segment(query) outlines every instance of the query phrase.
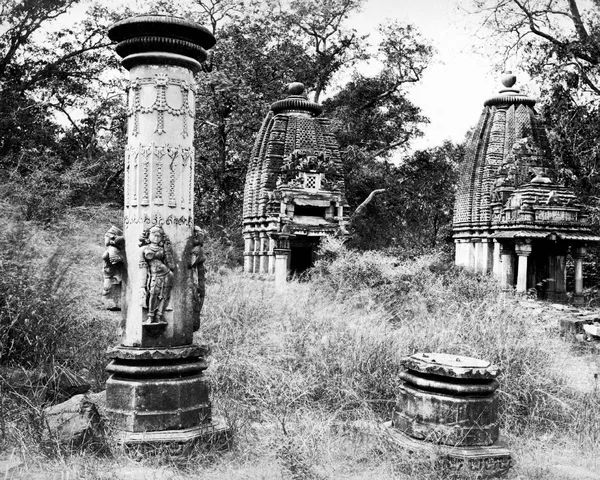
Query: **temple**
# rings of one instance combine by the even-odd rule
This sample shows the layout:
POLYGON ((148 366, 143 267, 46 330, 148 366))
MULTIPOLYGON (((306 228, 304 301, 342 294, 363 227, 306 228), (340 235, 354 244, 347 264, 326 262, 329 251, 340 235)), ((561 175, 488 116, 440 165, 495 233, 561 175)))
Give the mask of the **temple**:
POLYGON ((535 289, 539 298, 560 301, 566 300, 566 259, 569 252, 575 263, 575 280, 574 303, 583 303, 583 257, 587 243, 600 241, 600 237, 591 234, 584 209, 573 191, 557 183, 555 164, 551 157, 546 133, 534 109, 536 101, 514 88, 516 77, 509 72, 502 77, 503 89, 495 96, 486 101, 479 121, 468 144, 458 187, 454 211, 453 228, 456 250, 455 263, 480 273, 492 272, 500 279, 505 289, 516 287, 517 293, 535 289))
POLYGON ((258 134, 250 159, 244 191, 243 219, 245 246, 244 272, 256 274, 274 275, 277 283, 283 282, 289 274, 300 273, 310 267, 316 258, 319 241, 324 236, 334 234, 345 234, 348 210, 339 147, 330 127, 330 120, 320 116, 323 107, 306 99, 302 83, 293 83, 288 86, 288 97, 272 104, 258 134))

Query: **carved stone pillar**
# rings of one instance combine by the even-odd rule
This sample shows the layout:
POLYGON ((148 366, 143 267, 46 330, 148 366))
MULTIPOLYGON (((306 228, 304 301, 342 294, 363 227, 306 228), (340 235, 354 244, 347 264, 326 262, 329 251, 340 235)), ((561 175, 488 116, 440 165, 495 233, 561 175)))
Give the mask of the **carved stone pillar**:
POLYGON ((546 286, 545 290, 546 295, 546 299, 553 301, 555 299, 556 281, 555 277, 556 267, 557 262, 555 253, 552 251, 548 257, 548 265, 547 269, 548 273, 546 280, 546 286))
POLYGON ((259 268, 259 274, 263 275, 267 274, 268 270, 268 237, 266 232, 260 232, 259 237, 260 245, 259 268))
POLYGON ((269 238, 268 240, 269 244, 268 257, 268 274, 272 276, 275 272, 275 252, 276 242, 272 235, 273 234, 269 234, 269 238))
POLYGON ((285 233, 272 234, 276 241, 276 248, 274 249, 275 259, 274 271, 275 277, 275 287, 278 291, 284 289, 287 281, 288 267, 288 263, 291 251, 289 245, 289 239, 290 235, 285 233))
POLYGON ((516 291, 520 293, 525 293, 527 290, 528 266, 528 258, 532 251, 532 247, 531 244, 525 243, 518 243, 515 250, 518 256, 517 277, 517 284, 516 291))
POLYGON ((500 253, 501 249, 500 243, 494 240, 493 249, 493 274, 497 279, 501 279, 502 273, 502 268, 501 257, 500 253))
POLYGON ((254 247, 252 255, 252 268, 251 273, 258 274, 260 266, 260 250, 261 246, 260 241, 260 236, 259 232, 253 232, 252 235, 253 243, 254 247))
POLYGON ((124 443, 179 442, 194 439, 214 431, 208 385, 204 377, 206 348, 193 343, 193 332, 199 327, 200 290, 198 275, 203 274, 202 234, 195 234, 193 219, 194 191, 194 151, 193 144, 196 88, 193 76, 216 40, 207 29, 187 20, 163 16, 140 16, 119 21, 109 29, 109 37, 118 43, 116 51, 123 58, 122 64, 129 72, 127 145, 125 155, 125 180, 124 231, 126 270, 123 280, 125 287, 121 344, 111 352, 112 360, 106 369, 111 375, 107 382, 107 410, 124 443))
POLYGON ((554 298, 556 301, 563 302, 566 300, 566 252, 564 247, 558 251, 556 256, 555 271, 555 287, 554 298))
POLYGON ((471 266, 472 271, 478 273, 482 272, 481 267, 483 261, 483 245, 482 240, 478 238, 473 240, 473 245, 474 255, 471 266))
POLYGON ((254 247, 251 233, 244 233, 244 273, 252 273, 252 255, 254 247))
POLYGON ((509 290, 513 289, 514 273, 513 249, 512 245, 501 245, 501 250, 500 250, 502 265, 502 285, 504 290, 509 290))
POLYGON ((573 256, 575 267, 574 271, 575 277, 575 289, 573 298, 573 302, 575 305, 580 306, 584 304, 583 287, 583 258, 586 252, 585 247, 574 247, 572 256, 573 256))

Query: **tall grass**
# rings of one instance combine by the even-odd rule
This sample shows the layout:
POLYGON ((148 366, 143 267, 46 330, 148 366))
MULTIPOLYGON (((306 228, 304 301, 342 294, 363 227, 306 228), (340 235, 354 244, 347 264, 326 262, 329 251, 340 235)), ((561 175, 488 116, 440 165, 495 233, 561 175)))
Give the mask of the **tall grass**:
POLYGON ((284 294, 274 295, 271 283, 229 275, 216 276, 211 283, 201 337, 213 341, 212 380, 217 399, 242 416, 237 423, 274 422, 285 436, 293 422, 307 412, 317 412, 331 424, 368 419, 382 421, 389 416, 398 388, 399 359, 419 351, 460 354, 486 359, 500 367, 501 418, 503 431, 510 435, 537 435, 560 432, 571 436, 579 442, 598 444, 600 400, 594 392, 580 393, 569 386, 568 377, 571 372, 561 370, 560 364, 570 353, 570 345, 534 315, 520 307, 516 299, 503 296, 496 282, 487 276, 473 274, 453 266, 436 256, 400 261, 380 254, 343 251, 338 259, 316 265, 309 283, 291 283, 284 294))

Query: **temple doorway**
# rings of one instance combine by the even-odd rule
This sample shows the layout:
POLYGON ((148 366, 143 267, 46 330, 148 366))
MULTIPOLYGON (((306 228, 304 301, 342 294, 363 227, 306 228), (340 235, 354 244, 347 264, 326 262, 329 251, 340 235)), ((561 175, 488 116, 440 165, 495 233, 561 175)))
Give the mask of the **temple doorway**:
POLYGON ((319 237, 309 237, 305 235, 300 236, 300 235, 291 239, 290 246, 290 256, 289 271, 290 275, 300 275, 313 266, 316 257, 319 240, 319 237))

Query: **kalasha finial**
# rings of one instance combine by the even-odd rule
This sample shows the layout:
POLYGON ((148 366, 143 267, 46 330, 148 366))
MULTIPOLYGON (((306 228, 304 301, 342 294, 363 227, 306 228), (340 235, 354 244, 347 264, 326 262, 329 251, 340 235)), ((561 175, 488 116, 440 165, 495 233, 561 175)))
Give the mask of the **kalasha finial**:
POLYGON ((293 82, 287 85, 289 86, 287 87, 289 96, 290 95, 298 96, 302 96, 304 95, 305 87, 303 83, 299 82, 293 82))
POLYGON ((511 88, 515 85, 516 81, 516 75, 513 74, 512 71, 507 71, 502 74, 501 79, 502 84, 507 88, 511 88))

